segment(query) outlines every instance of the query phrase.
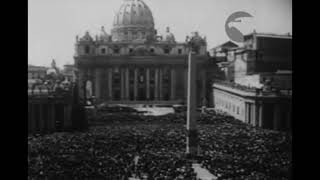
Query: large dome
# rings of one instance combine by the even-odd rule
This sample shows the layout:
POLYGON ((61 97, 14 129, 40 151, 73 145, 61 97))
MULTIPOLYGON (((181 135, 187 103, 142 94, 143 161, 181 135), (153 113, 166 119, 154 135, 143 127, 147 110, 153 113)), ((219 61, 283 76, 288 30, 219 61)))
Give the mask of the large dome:
POLYGON ((137 26, 141 26, 153 28, 154 26, 154 22, 151 10, 149 8, 142 0, 124 0, 124 2, 115 16, 113 25, 115 26, 113 27, 120 27, 137 26))
POLYGON ((148 6, 141 0, 124 0, 124 1, 119 10, 116 14, 114 20, 113 26, 112 35, 113 40, 118 41, 134 40, 141 39, 145 39, 149 35, 154 36, 155 34, 154 25, 154 21, 152 13, 148 6))

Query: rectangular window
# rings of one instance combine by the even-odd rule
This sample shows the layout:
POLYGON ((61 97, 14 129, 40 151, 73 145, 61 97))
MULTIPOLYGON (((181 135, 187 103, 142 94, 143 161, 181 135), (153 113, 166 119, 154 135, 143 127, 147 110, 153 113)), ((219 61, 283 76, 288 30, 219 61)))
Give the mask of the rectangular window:
POLYGON ((106 53, 106 49, 104 48, 102 48, 101 51, 102 54, 105 54, 106 53))
POLYGON ((121 49, 116 48, 115 50, 114 48, 114 53, 117 54, 119 54, 120 50, 121 49))
POLYGON ((182 49, 178 49, 178 54, 182 54, 182 49))
POLYGON ((90 52, 90 47, 89 46, 85 46, 85 54, 89 54, 90 52))

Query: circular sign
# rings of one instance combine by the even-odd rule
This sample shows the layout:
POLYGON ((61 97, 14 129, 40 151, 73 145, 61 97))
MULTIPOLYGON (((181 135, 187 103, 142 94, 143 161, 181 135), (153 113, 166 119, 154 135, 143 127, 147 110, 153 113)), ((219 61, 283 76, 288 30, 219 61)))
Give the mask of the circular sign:
POLYGON ((236 42, 240 43, 244 42, 244 36, 240 30, 235 27, 230 25, 230 23, 241 23, 241 20, 238 18, 253 17, 252 15, 246 12, 242 11, 238 11, 230 15, 227 19, 225 23, 225 29, 226 33, 231 40, 236 42))

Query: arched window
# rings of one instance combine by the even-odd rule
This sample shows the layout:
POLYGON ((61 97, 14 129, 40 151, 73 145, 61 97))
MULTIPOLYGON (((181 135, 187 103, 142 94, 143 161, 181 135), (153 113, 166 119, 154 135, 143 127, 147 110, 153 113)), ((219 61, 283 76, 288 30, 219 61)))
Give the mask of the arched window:
POLYGON ((164 52, 165 54, 169 54, 170 53, 170 49, 168 48, 164 48, 164 52))
POLYGON ((137 38, 137 32, 133 31, 135 32, 132 32, 132 38, 135 39, 137 38))
POLYGON ((106 49, 104 48, 102 48, 101 51, 102 54, 106 54, 106 49))
POLYGON ((90 52, 90 48, 87 44, 87 46, 85 46, 85 54, 89 54, 90 52))
POLYGON ((115 47, 113 50, 115 54, 119 54, 120 52, 120 48, 119 47, 115 47))

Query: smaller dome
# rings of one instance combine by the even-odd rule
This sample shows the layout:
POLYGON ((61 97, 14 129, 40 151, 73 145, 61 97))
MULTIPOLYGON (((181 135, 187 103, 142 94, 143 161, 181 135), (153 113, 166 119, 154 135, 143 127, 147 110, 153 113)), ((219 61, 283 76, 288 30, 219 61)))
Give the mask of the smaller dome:
POLYGON ((93 39, 87 30, 85 34, 80 40, 81 41, 93 41, 93 39))
POLYGON ((164 41, 169 42, 175 42, 175 35, 174 37, 173 33, 170 32, 170 28, 168 26, 166 32, 164 36, 164 41))

